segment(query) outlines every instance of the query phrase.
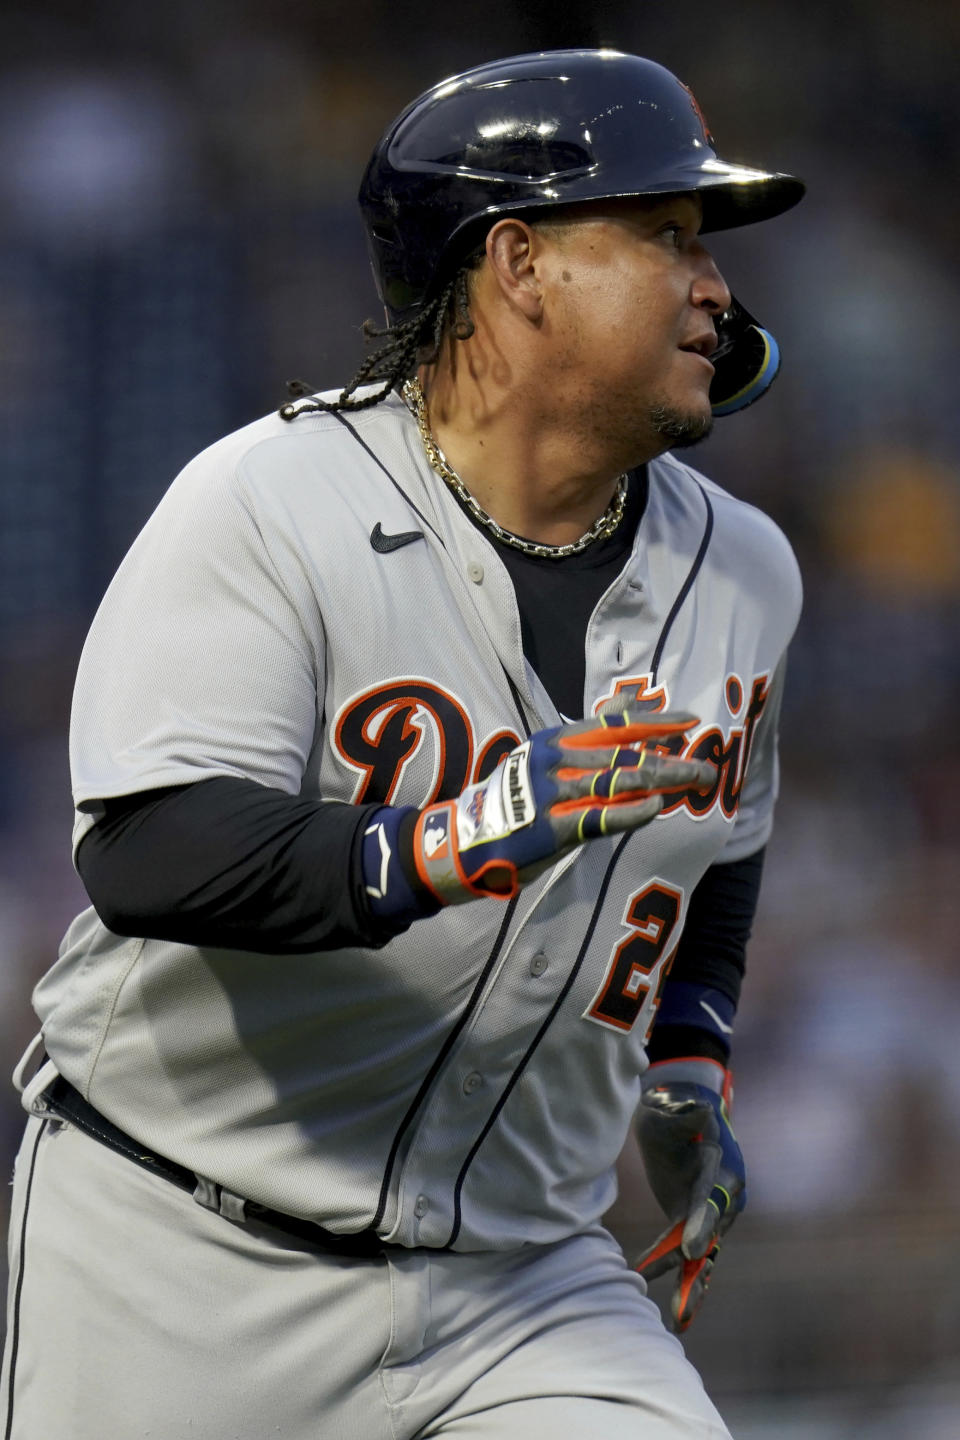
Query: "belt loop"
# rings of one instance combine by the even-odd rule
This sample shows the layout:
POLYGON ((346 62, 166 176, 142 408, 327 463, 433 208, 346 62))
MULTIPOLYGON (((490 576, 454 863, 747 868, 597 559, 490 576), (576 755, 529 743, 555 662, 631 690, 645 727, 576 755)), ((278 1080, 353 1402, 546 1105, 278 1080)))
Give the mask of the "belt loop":
POLYGON ((42 1093, 59 1073, 53 1061, 48 1058, 43 1047, 44 1036, 42 1030, 31 1042, 15 1068, 12 1077, 14 1087, 20 1092, 22 1107, 33 1115, 44 1115, 48 1113, 48 1108, 41 1098, 42 1093), (27 1071, 39 1054, 40 1065, 28 1082, 25 1078, 27 1071))
POLYGON ((193 1193, 193 1199, 198 1205, 219 1214, 219 1188, 216 1183, 203 1177, 198 1176, 196 1186, 193 1193))
POLYGON ((219 1208, 220 1215, 237 1223, 246 1223, 246 1209, 247 1203, 246 1199, 220 1187, 219 1208))
POLYGON ((197 1183, 193 1193, 193 1200, 201 1206, 237 1223, 244 1223, 246 1219, 246 1210, 247 1200, 225 1189, 211 1180, 197 1175, 197 1183))

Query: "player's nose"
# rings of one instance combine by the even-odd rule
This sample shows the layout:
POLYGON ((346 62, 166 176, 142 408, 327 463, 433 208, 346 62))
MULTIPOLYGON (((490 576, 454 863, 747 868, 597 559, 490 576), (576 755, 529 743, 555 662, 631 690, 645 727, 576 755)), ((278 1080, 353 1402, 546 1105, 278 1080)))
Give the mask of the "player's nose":
POLYGON ((712 256, 702 245, 698 245, 696 257, 696 273, 691 286, 691 302, 696 308, 705 310, 712 314, 720 314, 728 310, 732 302, 732 294, 712 256))

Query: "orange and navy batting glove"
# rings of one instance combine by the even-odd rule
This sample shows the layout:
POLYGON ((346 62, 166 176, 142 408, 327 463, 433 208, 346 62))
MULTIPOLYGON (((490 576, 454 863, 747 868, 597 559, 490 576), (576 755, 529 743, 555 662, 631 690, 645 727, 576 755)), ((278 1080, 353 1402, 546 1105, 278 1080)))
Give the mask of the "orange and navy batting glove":
POLYGON ((619 703, 591 718, 538 731, 509 753, 487 779, 466 787, 459 796, 415 810, 384 807, 371 816, 364 838, 363 863, 367 901, 375 916, 408 921, 447 905, 482 897, 508 898, 570 851, 593 839, 633 830, 653 820, 663 806, 662 794, 704 788, 716 782, 716 767, 705 761, 680 759, 656 749, 659 743, 681 735, 699 722, 695 716, 681 713, 657 713, 619 703))
POLYGON ((704 1300, 722 1238, 746 1203, 745 1168, 742 1154, 731 1127, 732 1075, 717 1062, 696 1056, 662 1061, 651 1066, 642 1079, 642 1101, 634 1124, 651 1190, 671 1224, 640 1257, 635 1268, 648 1280, 676 1269, 678 1273, 670 1307, 676 1332, 686 1331, 704 1300))

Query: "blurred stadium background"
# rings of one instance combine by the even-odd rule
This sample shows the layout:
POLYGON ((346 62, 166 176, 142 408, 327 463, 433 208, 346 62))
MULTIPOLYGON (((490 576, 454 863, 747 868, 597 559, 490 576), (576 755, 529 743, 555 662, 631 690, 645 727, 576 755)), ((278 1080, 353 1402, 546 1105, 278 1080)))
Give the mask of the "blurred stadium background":
MULTIPOLYGON (((609 44, 660 59, 693 86, 726 155, 803 174, 811 190, 801 209, 768 225, 717 237, 713 247, 734 290, 776 331, 786 370, 764 405, 724 422, 692 458, 724 486, 770 511, 795 541, 807 586, 784 720, 784 784, 737 1035, 737 1128, 751 1168, 751 1206, 724 1249, 710 1300, 687 1345, 739 1440, 956 1440, 960 1433, 960 731, 960 450, 956 340, 959 318, 960 9, 953 0, 852 0, 847 5, 638 1, 569 7, 557 0, 446 7, 408 0, 204 0, 135 7, 112 0, 7 1, 0 19, 0 1069, 6 1075, 34 1030, 28 996, 85 896, 71 867, 66 733, 73 673, 86 628, 115 565, 174 474, 199 447, 281 402, 289 376, 331 386, 351 374, 361 350, 360 322, 377 309, 353 194, 371 144, 398 107, 441 76, 503 54, 562 45, 609 44)), ((654 1234, 655 1211, 630 1163, 615 1221, 628 1247, 654 1234)), ((0 1083, 0 1168, 8 1171, 23 1123, 12 1089, 0 1083)))

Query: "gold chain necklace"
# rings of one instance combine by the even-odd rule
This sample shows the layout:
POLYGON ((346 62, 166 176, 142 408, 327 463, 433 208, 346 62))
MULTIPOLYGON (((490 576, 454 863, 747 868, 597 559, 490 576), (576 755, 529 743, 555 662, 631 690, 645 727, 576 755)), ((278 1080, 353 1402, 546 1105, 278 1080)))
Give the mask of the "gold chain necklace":
POLYGON ((419 381, 414 379, 404 383, 402 397, 415 417, 427 458, 432 467, 458 496, 473 518, 498 540, 532 556, 552 558, 562 558, 581 552, 597 540, 612 535, 623 518, 628 487, 626 475, 620 475, 615 493, 607 509, 582 537, 568 544, 552 545, 532 541, 503 528, 480 506, 463 481, 447 460, 430 428, 425 399, 419 381))

